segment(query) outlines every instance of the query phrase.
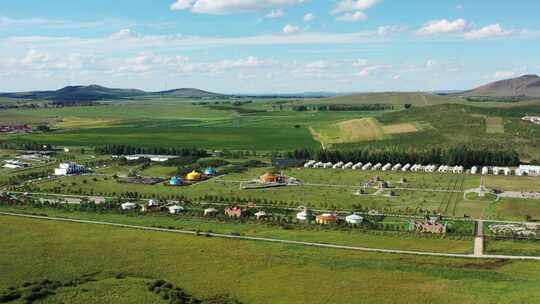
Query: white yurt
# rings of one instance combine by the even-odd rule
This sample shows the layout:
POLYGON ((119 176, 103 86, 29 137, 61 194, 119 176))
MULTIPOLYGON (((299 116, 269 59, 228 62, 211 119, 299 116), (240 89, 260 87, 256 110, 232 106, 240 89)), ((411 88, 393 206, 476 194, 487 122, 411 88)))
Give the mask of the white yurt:
POLYGON ((354 213, 345 218, 346 222, 349 224, 354 225, 361 224, 363 221, 363 217, 354 213))
POLYGON ((127 202, 122 204, 121 205, 121 209, 124 210, 132 210, 136 208, 137 208, 137 204, 131 202, 127 202))
POLYGON ((169 209, 169 213, 172 214, 181 214, 185 210, 182 206, 174 205, 167 208, 169 209))

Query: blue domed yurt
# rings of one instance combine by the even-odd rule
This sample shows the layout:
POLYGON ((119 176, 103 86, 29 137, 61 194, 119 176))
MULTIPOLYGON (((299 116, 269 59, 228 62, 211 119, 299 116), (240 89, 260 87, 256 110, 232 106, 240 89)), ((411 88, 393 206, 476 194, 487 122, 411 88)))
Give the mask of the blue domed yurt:
POLYGON ((177 177, 172 177, 169 182, 170 185, 173 186, 179 186, 183 185, 183 183, 182 179, 181 179, 177 177))
POLYGON ((205 176, 206 175, 209 176, 216 175, 217 173, 217 172, 214 168, 210 167, 208 168, 204 171, 205 176))

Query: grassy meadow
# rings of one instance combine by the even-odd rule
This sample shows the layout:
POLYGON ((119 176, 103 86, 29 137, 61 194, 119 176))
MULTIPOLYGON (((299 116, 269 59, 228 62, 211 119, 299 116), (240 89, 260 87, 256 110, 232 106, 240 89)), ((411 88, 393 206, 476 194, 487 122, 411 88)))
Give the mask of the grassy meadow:
POLYGON ((0 124, 14 123, 47 124, 53 127, 53 132, 39 134, 3 136, 0 139, 17 140, 29 140, 67 146, 91 146, 118 143, 150 147, 167 147, 190 146, 213 149, 275 151, 292 150, 298 148, 315 148, 321 145, 342 149, 347 149, 365 145, 396 145, 401 146, 466 144, 471 145, 503 145, 515 147, 524 160, 540 158, 540 128, 521 120, 522 115, 539 113, 540 110, 534 102, 515 103, 511 105, 500 103, 467 102, 459 99, 420 93, 376 93, 323 99, 291 101, 264 100, 238 106, 222 103, 216 104, 211 102, 204 104, 183 99, 148 99, 125 102, 109 102, 99 106, 28 109, 16 109, 0 111, 0 124), (307 111, 277 110, 280 102, 290 105, 309 104, 328 104, 358 105, 379 103, 396 105, 411 104, 411 109, 397 108, 391 111, 307 111))
POLYGON ((114 301, 114 303, 161 303, 159 299, 146 291, 145 282, 157 279, 163 279, 176 285, 199 298, 227 294, 244 303, 433 303, 532 303, 540 301, 539 278, 540 263, 531 262, 454 259, 375 254, 220 239, 140 231, 107 227, 12 218, 1 216, 0 223, 5 230, 0 237, 3 249, 0 253, 0 264, 3 274, 0 278, 0 289, 22 286, 25 282, 48 279, 66 281, 86 275, 95 278, 92 282, 74 287, 60 287, 55 294, 45 299, 44 303, 101 303, 114 301))

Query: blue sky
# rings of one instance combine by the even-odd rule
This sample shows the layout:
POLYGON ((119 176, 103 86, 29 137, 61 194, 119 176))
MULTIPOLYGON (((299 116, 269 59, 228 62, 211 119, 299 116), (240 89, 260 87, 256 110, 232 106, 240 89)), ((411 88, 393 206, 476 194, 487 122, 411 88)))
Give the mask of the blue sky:
POLYGON ((540 1, 526 0, 515 2, 496 0, 455 1, 341 0, 137 0, 47 0, 5 0, 0 9, 0 91, 13 91, 57 88, 67 85, 95 83, 113 87, 131 87, 152 90, 193 87, 227 93, 279 93, 313 91, 402 91, 464 89, 495 80, 526 74, 540 72, 540 21, 537 17, 540 7, 540 1))

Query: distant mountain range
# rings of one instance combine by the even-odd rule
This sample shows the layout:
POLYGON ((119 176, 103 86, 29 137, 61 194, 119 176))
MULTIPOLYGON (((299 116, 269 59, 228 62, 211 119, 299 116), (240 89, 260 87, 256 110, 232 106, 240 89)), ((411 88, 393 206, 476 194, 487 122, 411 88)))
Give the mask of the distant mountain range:
POLYGON ((498 81, 487 84, 474 89, 462 92, 449 94, 464 97, 481 97, 502 98, 506 97, 513 98, 535 98, 540 97, 540 77, 537 75, 525 75, 520 77, 498 81))
MULTIPOLYGON (((68 86, 58 90, 46 91, 36 91, 12 93, 0 93, 0 97, 24 99, 49 100, 62 103, 90 102, 108 100, 127 99, 137 97, 165 97, 188 98, 210 98, 233 97, 256 98, 318 98, 347 96, 341 98, 350 99, 350 96, 370 97, 365 102, 372 102, 373 96, 384 96, 384 94, 375 95, 366 93, 358 94, 342 94, 331 92, 308 92, 296 94, 268 94, 244 95, 240 94, 228 95, 210 92, 194 88, 185 88, 156 92, 150 92, 134 89, 129 89, 109 88, 97 85, 90 85, 88 86, 68 86)), ((474 89, 465 91, 443 91, 435 92, 436 95, 442 95, 452 97, 481 98, 513 98, 517 99, 528 98, 540 98, 540 77, 536 75, 525 75, 520 77, 498 81, 484 85, 474 89)), ((406 100, 412 93, 406 93, 394 92, 392 96, 405 94, 406 100)), ((421 98, 425 101, 425 97, 421 98)))
POLYGON ((142 90, 132 89, 125 89, 111 88, 95 85, 87 86, 68 86, 58 90, 48 91, 36 91, 12 93, 0 93, 0 97, 16 98, 21 99, 35 99, 50 100, 58 102, 87 102, 105 100, 123 99, 137 97, 150 97, 155 96, 189 98, 211 98, 225 96, 221 94, 214 93, 192 88, 186 88, 157 92, 147 92, 142 90))

